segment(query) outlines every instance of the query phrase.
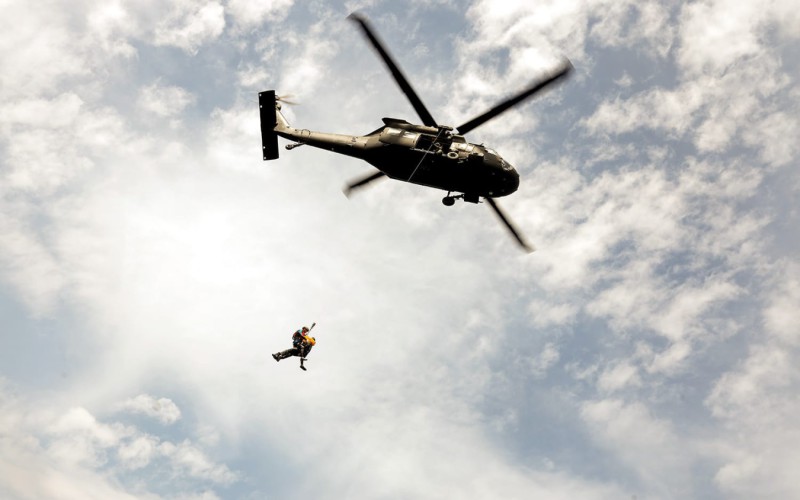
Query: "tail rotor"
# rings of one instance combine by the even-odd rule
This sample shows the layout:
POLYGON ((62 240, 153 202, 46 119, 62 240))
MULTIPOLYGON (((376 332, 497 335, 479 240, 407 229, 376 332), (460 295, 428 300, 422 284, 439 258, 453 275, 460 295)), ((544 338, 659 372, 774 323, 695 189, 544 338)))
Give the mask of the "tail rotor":
POLYGON ((292 94, 285 94, 287 95, 276 96, 276 101, 279 102, 292 106, 295 105, 299 105, 299 103, 293 100, 296 96, 292 94))

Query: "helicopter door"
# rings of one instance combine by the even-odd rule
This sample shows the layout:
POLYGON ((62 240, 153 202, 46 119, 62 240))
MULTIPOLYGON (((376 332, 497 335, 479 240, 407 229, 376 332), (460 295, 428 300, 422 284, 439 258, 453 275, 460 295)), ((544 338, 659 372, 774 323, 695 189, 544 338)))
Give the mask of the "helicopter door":
POLYGON ((416 149, 427 151, 434 151, 438 149, 435 145, 435 136, 424 134, 420 134, 418 139, 416 143, 416 149))
POLYGON ((425 134, 420 134, 420 135, 416 143, 416 149, 422 150, 426 152, 446 154, 450 149, 452 140, 445 136, 437 136, 425 134))

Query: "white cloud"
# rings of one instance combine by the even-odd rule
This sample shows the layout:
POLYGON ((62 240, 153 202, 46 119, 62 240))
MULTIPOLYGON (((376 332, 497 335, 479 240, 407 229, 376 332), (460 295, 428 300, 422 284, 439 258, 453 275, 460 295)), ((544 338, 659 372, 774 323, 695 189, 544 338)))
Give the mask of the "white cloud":
POLYGON ((671 22, 670 15, 670 7, 658 2, 649 1, 636 3, 614 2, 597 2, 598 6, 604 10, 603 14, 591 28, 590 35, 604 45, 616 47, 635 47, 638 51, 647 48, 659 57, 665 57, 674 43, 675 29, 671 22))
POLYGON ((783 272, 772 293, 768 295, 767 302, 764 312, 764 321, 767 331, 789 345, 796 345, 800 339, 800 331, 798 327, 800 323, 800 270, 797 264, 791 262, 782 267, 783 272))
POLYGON ((0 447, 0 496, 10 500, 20 500, 34 498, 57 498, 72 499, 101 498, 111 500, 131 500, 142 498, 142 494, 132 494, 121 490, 119 486, 102 474, 78 468, 61 467, 42 455, 33 443, 5 440, 0 447))
POLYGON ((287 90, 294 94, 301 96, 314 95, 317 87, 327 81, 330 66, 329 61, 337 52, 338 44, 335 35, 329 30, 334 29, 339 32, 344 26, 344 22, 339 22, 338 28, 334 28, 328 20, 323 20, 309 27, 309 31, 300 36, 288 36, 282 41, 292 47, 295 56, 286 61, 280 73, 278 88, 287 90))
POLYGON ((4 209, 0 216, 0 271, 4 279, 15 288, 21 299, 35 316, 41 316, 53 310, 57 303, 58 295, 65 283, 65 278, 51 249, 31 232, 29 228, 10 215, 15 211, 13 206, 1 205, 4 209))
POLYGON ((182 494, 172 497, 171 496, 171 500, 218 500, 221 498, 211 491, 205 491, 201 493, 190 493, 182 494))
POLYGON ((189 439, 176 444, 142 432, 135 427, 112 421, 106 422, 99 420, 85 408, 77 406, 62 411, 56 401, 23 399, 13 395, 11 387, 0 381, 0 496, 11 499, 36 498, 102 498, 117 499, 140 498, 162 498, 153 491, 173 491, 167 497, 197 495, 201 498, 215 498, 212 489, 199 494, 180 490, 194 485, 181 480, 191 478, 226 485, 237 482, 240 476, 224 465, 217 463, 189 439), (141 484, 128 484, 124 472, 137 469, 144 477, 147 489, 141 484), (164 483, 166 477, 148 466, 155 465, 161 467, 165 459, 175 484, 164 483))
POLYGON ((188 441, 184 441, 176 445, 172 443, 166 442, 161 443, 158 448, 159 453, 170 459, 173 468, 193 477, 210 481, 220 484, 230 484, 238 480, 239 475, 233 472, 224 465, 216 464, 201 450, 188 441))
POLYGON ((154 44, 159 45, 175 46, 193 54, 197 52, 200 46, 220 36, 225 28, 224 8, 219 2, 202 0, 180 0, 173 3, 171 11, 166 17, 158 21, 154 31, 154 44))
POLYGON ((709 310, 714 304, 726 301, 737 296, 740 292, 739 288, 732 284, 728 280, 711 277, 699 286, 688 283, 683 286, 675 288, 673 292, 675 296, 666 307, 666 309, 662 314, 658 314, 653 324, 660 333, 671 340, 681 340, 692 335, 700 316, 709 310))
POLYGON ((157 453, 158 445, 158 441, 155 437, 145 435, 137 437, 129 442, 122 444, 117 451, 117 456, 124 466, 130 469, 139 469, 148 465, 157 453))
MULTIPOLYGON (((440 414, 433 408, 420 407, 397 413, 386 408, 394 414, 383 411, 363 421, 346 424, 339 436, 355 435, 359 440, 326 441, 331 447, 316 457, 315 473, 320 482, 306 484, 300 491, 300 496, 311 497, 323 496, 342 497, 357 491, 357 496, 378 497, 386 495, 419 498, 437 498, 450 497, 482 499, 543 497, 552 498, 601 498, 623 494, 617 487, 572 478, 565 472, 557 470, 544 471, 509 462, 494 453, 491 445, 475 434, 455 415, 440 414), (445 419, 446 425, 430 426, 431 419, 445 419), (326 467, 322 462, 336 462, 326 467)), ((324 432, 331 432, 334 428, 324 425, 324 432)), ((308 439, 319 439, 315 433, 308 439)))
POLYGON ((157 399, 152 396, 146 394, 142 394, 127 400, 120 405, 122 410, 137 413, 143 414, 156 419, 163 424, 170 424, 174 423, 181 418, 181 414, 180 410, 174 402, 167 398, 161 398, 157 399))
MULTIPOLYGON (((461 122, 487 110, 497 102, 501 95, 509 95, 531 84, 533 80, 561 65, 565 56, 573 61, 580 60, 583 54, 582 43, 586 34, 585 22, 591 9, 580 2, 571 1, 530 3, 514 1, 503 2, 501 7, 495 2, 475 2, 467 15, 474 19, 475 37, 461 39, 456 42, 460 65, 455 72, 456 81, 445 83, 444 87, 448 100, 447 109, 456 110, 455 123, 461 122), (502 63, 484 64, 488 60, 495 60, 503 48, 507 50, 502 63)), ((504 115, 504 120, 514 132, 529 132, 537 126, 536 122, 518 117, 521 111, 513 110, 504 115)), ((484 134, 492 129, 494 123, 481 130, 484 134)))
POLYGON ((51 129, 58 129, 73 126, 80 114, 81 109, 84 103, 82 99, 74 93, 69 92, 58 95, 53 99, 29 98, 7 101, 1 104, 0 112, 0 126, 6 135, 16 129, 21 128, 33 127, 51 129))
POLYGON ((715 386, 707 401, 715 416, 737 419, 732 417, 744 417, 746 422, 779 420, 789 415, 779 413, 791 407, 775 408, 769 409, 779 392, 788 392, 800 372, 792 365, 790 351, 773 344, 755 346, 740 370, 733 370, 722 377, 715 386))
POLYGON ((196 97, 183 88, 175 86, 167 86, 156 83, 145 87, 141 90, 138 101, 142 108, 159 116, 166 117, 172 117, 179 114, 189 105, 195 103, 196 97))
MULTIPOLYGON (((186 491, 163 490, 171 498, 217 498, 215 488, 268 487, 304 497, 403 494, 412 497, 625 497, 638 488, 644 497, 795 494, 789 471, 796 462, 792 403, 797 275, 767 261, 772 218, 761 183, 775 169, 792 164, 798 149, 783 137, 796 128, 790 67, 777 56, 751 50, 773 26, 791 43, 796 16, 783 4, 767 2, 767 20, 750 25, 737 13, 729 22, 752 30, 715 63, 689 45, 718 39, 706 28, 695 40, 685 29, 704 8, 656 3, 568 2, 475 4, 457 34, 455 61, 437 58, 429 89, 452 97, 453 113, 470 114, 544 70, 563 52, 577 64, 575 78, 548 102, 568 126, 511 113, 504 132, 534 132, 498 140, 525 160, 523 186, 502 204, 540 249, 522 258, 483 207, 442 208, 433 192, 391 181, 349 202, 338 191, 345 178, 365 165, 304 147, 272 163, 261 163, 254 95, 207 97, 216 110, 192 125, 191 135, 163 124, 142 128, 110 84, 132 76, 128 96, 160 117, 178 118, 206 83, 185 74, 179 86, 147 59, 151 53, 196 69, 201 49, 236 60, 219 60, 222 86, 256 88, 270 79, 304 99, 297 115, 342 127, 376 117, 364 94, 394 102, 379 62, 368 60, 380 84, 356 72, 352 52, 339 50, 349 26, 333 7, 307 22, 305 9, 285 18, 280 3, 173 2, 114 2, 40 14, 20 3, 15 18, 37 21, 37 30, 3 23, 0 110, 3 164, 0 209, 0 277, 34 312, 54 314, 54 335, 65 335, 61 319, 77 324, 61 357, 72 373, 51 390, 69 403, 39 402, 37 411, 6 405, 0 414, 0 496, 49 498, 59 490, 74 498, 152 496, 137 478, 168 478, 186 491), (171 394, 201 430, 181 436, 186 424, 160 428, 157 436, 115 421, 121 402, 144 387, 153 394, 171 394), (307 374, 270 358, 299 324, 317 320, 321 329, 307 374), (600 83, 608 53, 627 56, 610 93, 600 83), (312 468, 319 482, 297 486, 264 465, 278 462, 290 476, 312 468), (235 472, 217 458, 244 456, 256 471, 235 472), (579 410, 573 422, 551 403, 561 393, 579 410), (506 361, 512 327, 532 333, 506 361), (564 432, 543 439, 532 433, 556 422, 564 432), (284 20, 262 44, 263 22, 284 20), (646 64, 665 69, 651 79, 641 77, 646 64), (333 78, 319 104, 308 98, 333 78), (581 120, 587 102, 599 103, 593 115, 581 120), (585 462, 599 448, 605 455, 601 464, 585 462), (29 45, 18 58, 8 41, 29 45), (707 391, 707 412, 697 401, 707 391)), ((169 424, 182 414, 172 401, 143 394, 121 405, 169 424)), ((48 354, 30 348, 30 366, 51 376, 48 354)), ((389 12, 385 18, 427 38, 403 11, 389 12)), ((408 54, 430 62, 438 46, 409 44, 408 54)), ((452 6, 434 12, 461 23, 452 6)))
POLYGON ((692 496, 691 483, 686 480, 691 469, 693 455, 681 445, 677 435, 670 422, 653 415, 647 407, 640 403, 627 403, 618 399, 606 399, 595 401, 587 401, 581 405, 580 415, 590 429, 592 438, 606 450, 612 453, 615 458, 621 460, 640 475, 650 491, 659 496, 692 496))
POLYGON ((685 5, 682 11, 681 34, 681 44, 679 54, 679 59, 684 67, 697 74, 707 69, 718 75, 737 61, 760 52, 764 49, 760 42, 759 31, 763 28, 763 24, 774 14, 773 5, 780 2, 769 2, 762 4, 724 0, 712 0, 685 5))
POLYGON ((615 246, 632 240, 640 250, 655 253, 667 249, 676 241, 680 241, 686 229, 680 222, 686 210, 686 200, 663 173, 651 168, 606 174, 588 182, 575 172, 565 173, 564 165, 538 168, 527 180, 529 190, 543 194, 518 203, 522 205, 521 213, 537 214, 531 224, 541 243, 536 260, 530 264, 549 270, 544 277, 544 284, 551 288, 569 288, 593 283, 606 276, 600 273, 585 277, 587 268, 606 258, 615 246))
POLYGON ((640 92, 628 98, 617 97, 603 101, 593 115, 581 122, 592 134, 629 133, 644 127, 667 132, 677 139, 689 135, 700 152, 720 152, 726 150, 738 136, 752 147, 761 149, 762 160, 777 166, 787 165, 796 153, 794 142, 784 140, 785 134, 797 128, 797 121, 779 108, 797 108, 796 101, 787 95, 788 69, 777 54, 764 46, 762 41, 773 26, 782 23, 780 2, 760 5, 721 1, 696 3, 684 7, 681 42, 678 58, 678 84, 673 88, 656 88, 640 92))
POLYGON ((775 497, 790 498, 800 495, 800 489, 793 473, 800 460, 800 430, 795 419, 800 407, 795 397, 800 372, 794 362, 798 351, 773 342, 752 347, 743 363, 722 375, 705 402, 723 427, 725 436, 721 464, 715 475, 715 481, 728 496, 744 498, 765 493, 775 497))
POLYGON ((107 425, 99 422, 84 408, 77 407, 71 409, 48 427, 46 431, 53 439, 47 450, 48 455, 58 461, 68 464, 84 465, 93 468, 97 468, 106 464, 108 459, 107 450, 117 446, 122 439, 133 434, 133 429, 119 424, 107 425))
POLYGON ((534 325, 541 327, 545 327, 553 325, 560 325, 569 323, 573 321, 578 309, 574 304, 564 303, 556 304, 556 303, 540 300, 536 300, 529 304, 528 309, 529 314, 534 325))
POLYGON ((767 165, 782 166, 787 166, 797 159, 800 149, 795 141, 786 140, 787 137, 796 136, 800 131, 800 122, 796 117, 800 108, 795 105, 787 110, 777 111, 767 115, 743 131, 742 137, 747 144, 761 149, 761 158, 767 165))
POLYGON ((4 14, 0 23, 0 30, 4 34, 0 43, 0 86, 3 90, 0 99, 5 100, 13 96, 34 96, 42 92, 52 92, 56 83, 70 77, 88 74, 91 68, 87 67, 80 45, 80 39, 74 35, 67 25, 68 17, 64 10, 55 8, 51 9, 23 2, 14 2, 4 8, 4 14), (18 22, 24 18, 27 22, 18 22))
POLYGON ((0 177, 0 188, 23 191, 37 196, 48 195, 94 167, 96 158, 107 153, 120 142, 127 138, 125 126, 120 116, 113 109, 88 105, 78 96, 68 91, 52 99, 19 99, 0 104, 0 109, 5 115, 0 121, 6 146, 2 157, 7 168, 0 177))
POLYGON ((540 353, 539 353, 530 361, 531 371, 534 378, 540 378, 544 377, 548 370, 557 363, 560 357, 558 348, 552 342, 545 344, 545 345, 540 353))
POLYGON ((126 8, 124 0, 112 0, 94 5, 89 4, 89 11, 86 15, 88 28, 90 35, 91 43, 102 48, 103 52, 125 58, 135 57, 137 53, 128 37, 136 31, 131 14, 126 8))
POLYGON ((647 368, 649 372, 659 372, 669 374, 686 369, 687 361, 692 349, 690 342, 683 340, 677 340, 670 343, 668 347, 662 351, 654 355, 653 360, 647 368))
POLYGON ((582 122, 592 134, 623 133, 630 132, 645 127, 663 129, 679 137, 689 128, 692 122, 692 114, 702 105, 703 95, 699 89, 706 86, 700 83, 697 87, 684 87, 674 91, 670 91, 658 88, 640 93, 629 99, 616 98, 602 102, 595 112, 582 122))
POLYGON ((294 0, 262 0, 258 1, 238 0, 228 0, 226 7, 226 14, 230 15, 237 24, 245 28, 253 28, 267 21, 275 21, 279 22, 286 18, 293 5, 294 0))
POLYGON ((603 371, 598 380, 598 386, 600 390, 607 392, 613 392, 628 387, 641 385, 641 381, 639 376, 637 367, 627 362, 620 362, 614 366, 603 371))

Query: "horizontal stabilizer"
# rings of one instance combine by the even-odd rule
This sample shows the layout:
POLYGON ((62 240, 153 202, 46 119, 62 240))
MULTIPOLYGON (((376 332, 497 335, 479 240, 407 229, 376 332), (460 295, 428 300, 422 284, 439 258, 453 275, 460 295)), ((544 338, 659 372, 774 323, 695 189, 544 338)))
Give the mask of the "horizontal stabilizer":
POLYGON ((276 96, 274 90, 270 90, 259 93, 260 120, 262 143, 263 160, 273 160, 279 158, 277 135, 275 129, 277 122, 276 96))

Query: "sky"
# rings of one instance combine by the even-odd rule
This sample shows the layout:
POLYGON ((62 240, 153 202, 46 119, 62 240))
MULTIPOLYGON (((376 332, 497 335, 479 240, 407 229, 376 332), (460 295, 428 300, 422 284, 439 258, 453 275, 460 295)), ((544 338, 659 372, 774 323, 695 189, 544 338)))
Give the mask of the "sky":
POLYGON ((7 499, 173 499, 178 500, 330 498, 553 498, 800 498, 800 398, 800 205, 800 11, 792 0, 608 1, 247 1, 243 0, 111 1, 0 0, 0 446, 0 497, 7 499), (497 149, 522 175, 519 191, 497 201, 537 250, 525 255, 485 205, 440 203, 443 192, 386 179, 347 199, 341 187, 372 170, 366 163, 311 148, 282 151, 279 161, 261 161, 257 93, 272 88, 299 103, 283 110, 293 127, 360 135, 380 127, 383 116, 420 121, 347 15, 356 10, 371 20, 438 123, 460 124, 520 90, 567 56, 576 69, 564 83, 468 134, 467 139, 497 149), (303 373, 294 358, 276 364, 270 354, 290 347, 291 332, 314 321, 317 344, 303 373))

